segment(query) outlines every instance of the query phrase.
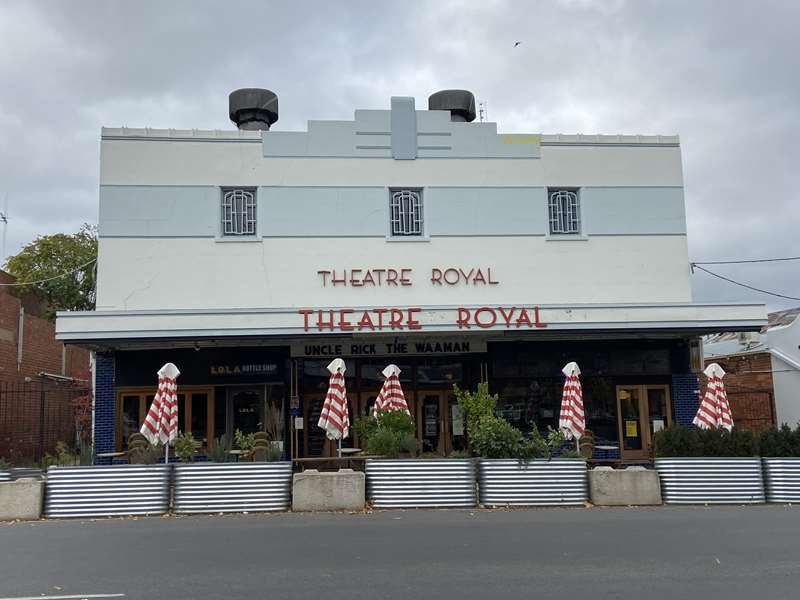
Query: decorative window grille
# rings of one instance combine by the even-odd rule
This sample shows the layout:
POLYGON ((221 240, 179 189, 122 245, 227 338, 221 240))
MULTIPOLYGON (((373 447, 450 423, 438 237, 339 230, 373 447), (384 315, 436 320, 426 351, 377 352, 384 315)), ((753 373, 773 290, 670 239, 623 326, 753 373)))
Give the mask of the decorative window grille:
POLYGON ((222 236, 251 236, 256 235, 257 220, 256 215, 256 190, 237 188, 222 190, 222 236))
POLYGON ((391 236, 423 236, 423 216, 422 193, 418 190, 393 190, 391 194, 390 212, 391 230, 391 236))
POLYGON ((551 234, 580 234, 580 209, 579 198, 577 190, 569 190, 561 189, 559 190, 548 190, 549 200, 549 221, 551 234))

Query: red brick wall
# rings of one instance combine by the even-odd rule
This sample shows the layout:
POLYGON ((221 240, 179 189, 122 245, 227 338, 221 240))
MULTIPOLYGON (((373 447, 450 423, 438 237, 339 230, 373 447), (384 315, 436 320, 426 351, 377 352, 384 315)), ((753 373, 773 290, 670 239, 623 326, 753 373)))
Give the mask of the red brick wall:
MULTIPOLYGON (((44 307, 38 299, 29 296, 21 299, 11 294, 9 288, 0 287, 0 381, 11 382, 22 382, 27 376, 34 380, 40 372, 45 372, 83 379, 89 379, 89 352, 83 349, 70 346, 66 348, 65 372, 62 374, 62 350, 64 345, 55 339, 55 324, 40 317, 44 307), (21 305, 25 307, 23 328, 22 363, 17 367, 19 319, 21 305)), ((0 283, 9 283, 15 280, 9 275, 0 271, 0 283)))
MULTIPOLYGON (((39 460, 44 452, 53 452, 56 442, 63 441, 71 445, 74 441, 74 419, 71 401, 76 396, 87 393, 90 376, 88 351, 77 347, 67 346, 56 340, 54 323, 42 318, 45 306, 36 296, 15 297, 8 287, 0 287, 0 457, 16 463, 25 464, 39 460), (45 381, 37 375, 42 372, 82 379, 87 383, 75 385, 45 381), (20 307, 24 307, 21 364, 17 364, 20 312, 20 307), (65 368, 62 374, 62 352, 65 352, 65 368)), ((0 270, 0 283, 14 282, 12 277, 0 270)))
MULTIPOLYGON (((775 414, 771 359, 768 352, 757 353, 713 359, 727 372, 724 380, 736 427, 757 432, 775 425, 775 414)), ((704 393, 706 382, 703 376, 701 393, 704 393)), ((707 359, 706 363, 712 362, 707 359)))

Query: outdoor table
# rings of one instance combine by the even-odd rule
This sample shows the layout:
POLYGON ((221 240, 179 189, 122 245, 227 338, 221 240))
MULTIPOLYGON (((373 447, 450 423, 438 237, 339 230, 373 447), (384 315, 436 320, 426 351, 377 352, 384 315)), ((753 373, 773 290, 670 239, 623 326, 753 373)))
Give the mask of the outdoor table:
POLYGON ((121 451, 123 452, 113 452, 97 453, 96 456, 98 458, 115 458, 122 457, 127 455, 127 452, 121 451))

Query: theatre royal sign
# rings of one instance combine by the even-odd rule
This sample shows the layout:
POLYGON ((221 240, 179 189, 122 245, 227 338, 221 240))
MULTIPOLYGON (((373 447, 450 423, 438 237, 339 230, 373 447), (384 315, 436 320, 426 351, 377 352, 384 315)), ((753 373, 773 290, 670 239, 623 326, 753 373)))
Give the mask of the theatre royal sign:
MULTIPOLYGON (((421 279, 416 277, 413 269, 404 267, 324 269, 316 271, 321 287, 327 289, 340 287, 359 288, 376 288, 407 287, 421 284, 435 287, 494 286, 501 284, 491 267, 433 267, 421 279)), ((298 310, 305 332, 359 332, 416 331, 425 329, 425 324, 421 318, 423 311, 422 307, 404 306, 383 306, 357 309, 345 308, 303 308, 298 310)), ((541 318, 538 305, 523 306, 456 307, 451 324, 458 330, 481 329, 513 329, 520 330, 547 327, 541 318)))

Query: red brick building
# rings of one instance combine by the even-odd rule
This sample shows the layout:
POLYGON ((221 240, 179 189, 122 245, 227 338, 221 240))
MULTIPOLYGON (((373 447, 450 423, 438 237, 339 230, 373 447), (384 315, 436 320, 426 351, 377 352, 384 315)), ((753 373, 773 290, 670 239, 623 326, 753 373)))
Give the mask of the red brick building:
MULTIPOLYGON (((712 359, 707 358, 706 363, 716 362, 726 371, 724 381, 731 408, 735 427, 758 432, 776 425, 776 413, 770 352, 756 349, 725 356, 716 356, 712 359)), ((705 390, 705 377, 703 377, 701 393, 705 390)))
MULTIPOLYGON (((56 340, 54 323, 44 317, 47 308, 44 302, 32 294, 14 295, 11 288, 3 284, 0 288, 0 457, 17 462, 27 462, 41 458, 43 452, 52 452, 57 441, 74 442, 74 421, 71 399, 88 392, 90 376, 89 352, 76 346, 67 346, 56 340)), ((0 270, 0 284, 15 283, 14 277, 0 270)))

